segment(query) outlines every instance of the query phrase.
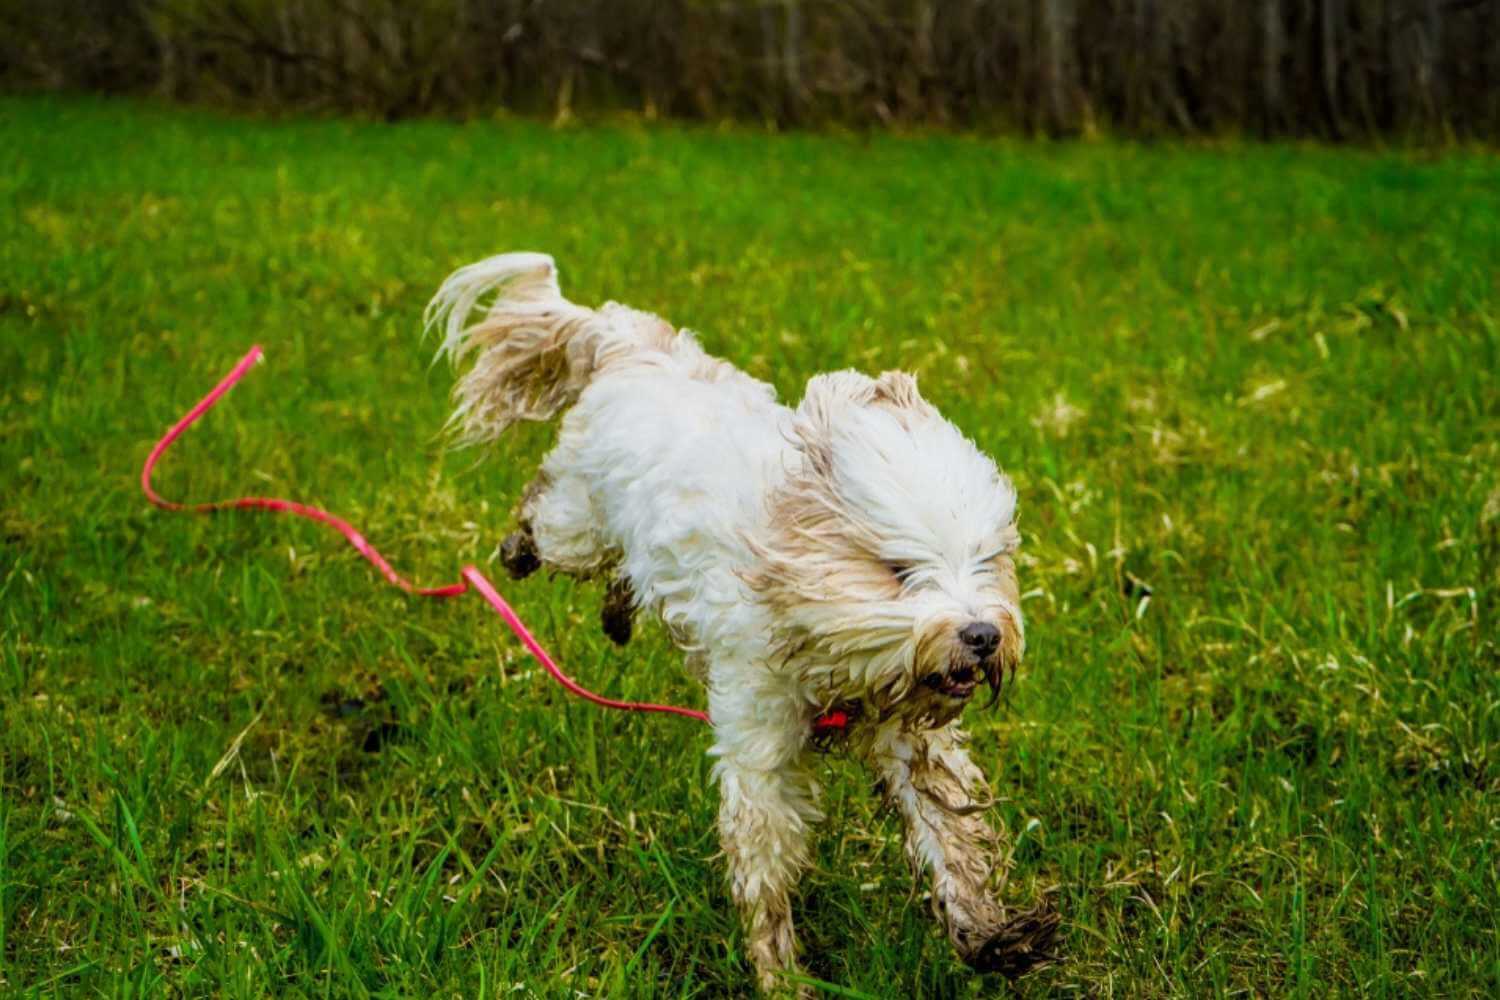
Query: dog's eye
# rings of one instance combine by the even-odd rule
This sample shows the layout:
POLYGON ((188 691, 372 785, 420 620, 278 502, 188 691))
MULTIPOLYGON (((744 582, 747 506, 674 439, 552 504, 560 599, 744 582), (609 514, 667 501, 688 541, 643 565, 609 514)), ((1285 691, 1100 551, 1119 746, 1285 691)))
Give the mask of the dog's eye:
POLYGON ((977 558, 981 564, 991 564, 1001 557, 1014 554, 1019 546, 1019 538, 1011 538, 999 547, 982 554, 977 558))
POLYGON ((993 574, 998 571, 997 561, 1003 557, 1013 554, 1016 548, 1015 543, 1008 543, 996 549, 984 553, 978 556, 976 564, 976 572, 983 574, 993 574))
POLYGON ((913 571, 914 567, 910 563, 896 562, 887 562, 885 565, 891 574, 903 585, 907 583, 913 571))

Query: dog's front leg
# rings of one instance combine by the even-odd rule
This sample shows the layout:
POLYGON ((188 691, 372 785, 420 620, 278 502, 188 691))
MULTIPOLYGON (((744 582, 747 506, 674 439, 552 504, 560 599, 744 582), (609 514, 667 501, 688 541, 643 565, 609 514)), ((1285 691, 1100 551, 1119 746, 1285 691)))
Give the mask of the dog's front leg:
POLYGON ((890 801, 899 809, 905 825, 907 855, 915 869, 930 874, 933 909, 961 959, 979 971, 1018 975, 1052 958, 1049 950, 1057 925, 1056 915, 1041 908, 1009 921, 988 887, 995 865, 997 838, 983 815, 989 799, 987 783, 963 746, 966 736, 954 724, 940 729, 921 732, 891 732, 876 740, 869 754, 890 801))
POLYGON ((822 817, 817 805, 818 788, 803 759, 808 731, 805 713, 790 697, 783 702, 775 696, 748 698, 742 689, 710 700, 717 740, 712 753, 719 758, 714 770, 720 790, 719 832, 728 863, 731 893, 740 912, 749 954, 762 991, 787 987, 782 974, 795 968, 796 946, 789 896, 809 859, 808 828, 822 817))

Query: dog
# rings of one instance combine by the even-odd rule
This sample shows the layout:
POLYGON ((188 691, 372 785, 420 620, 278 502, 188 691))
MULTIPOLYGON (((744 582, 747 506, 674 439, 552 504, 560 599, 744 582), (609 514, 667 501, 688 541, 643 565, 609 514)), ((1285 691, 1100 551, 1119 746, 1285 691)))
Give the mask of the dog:
POLYGON ((815 721, 835 708, 851 721, 840 739, 865 763, 904 822, 907 859, 930 880, 932 908, 960 958, 977 970, 1017 975, 1050 960, 1058 918, 1044 905, 1010 920, 990 890, 998 840, 985 820, 988 783, 968 752, 959 716, 981 684, 996 696, 1023 656, 1024 632, 1016 572, 1016 492, 996 464, 920 395, 914 377, 894 370, 873 378, 848 369, 814 376, 796 409, 779 404, 773 388, 704 351, 694 335, 646 312, 611 302, 594 310, 563 298, 551 256, 510 252, 453 272, 428 306, 425 325, 442 333, 439 355, 459 369, 451 427, 459 444, 491 442, 517 421, 561 420, 556 442, 520 500, 518 527, 500 546, 500 560, 516 580, 542 569, 606 581, 603 628, 616 643, 628 640, 636 608, 657 614, 707 688, 719 806, 718 829, 748 953, 762 990, 783 989, 798 966, 790 897, 809 860, 809 832, 823 818, 812 760, 815 721))

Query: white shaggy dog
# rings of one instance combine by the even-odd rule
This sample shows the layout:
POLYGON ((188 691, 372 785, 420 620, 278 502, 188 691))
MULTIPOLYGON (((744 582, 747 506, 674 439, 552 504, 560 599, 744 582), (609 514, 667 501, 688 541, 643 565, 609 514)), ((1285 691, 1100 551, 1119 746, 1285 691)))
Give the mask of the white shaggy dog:
POLYGON ((654 316, 612 302, 592 310, 562 297, 550 256, 513 252, 454 272, 428 307, 427 322, 445 333, 440 354, 471 365, 455 387, 454 423, 467 443, 493 439, 515 421, 562 418, 558 439, 521 501, 520 528, 502 547, 502 560, 517 579, 538 567, 610 580, 604 627, 623 643, 636 605, 656 612, 706 680, 720 795, 719 829, 749 954, 765 989, 796 965, 789 894, 809 860, 808 831, 822 816, 810 758, 819 714, 837 707, 853 720, 844 737, 850 752, 867 762, 905 823, 908 857, 930 875, 933 909, 961 957, 977 969, 1017 974, 1047 959, 1057 917, 1041 908, 1009 921, 988 888, 996 838, 982 817, 988 784, 966 751, 957 718, 981 680, 995 691, 1023 653, 1023 628, 1013 558, 1018 542, 1015 491, 993 462, 920 396, 912 376, 841 371, 812 378, 796 410, 778 404, 773 389, 705 352, 694 337, 654 316))

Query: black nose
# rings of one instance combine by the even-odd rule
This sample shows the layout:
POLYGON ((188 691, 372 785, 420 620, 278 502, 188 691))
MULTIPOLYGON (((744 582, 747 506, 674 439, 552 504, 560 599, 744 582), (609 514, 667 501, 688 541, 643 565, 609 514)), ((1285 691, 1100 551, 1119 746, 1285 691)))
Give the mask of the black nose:
POLYGON ((981 622, 973 622, 959 631, 959 639, 973 652, 981 658, 987 658, 994 653, 998 646, 1000 636, 998 628, 990 624, 981 622))

